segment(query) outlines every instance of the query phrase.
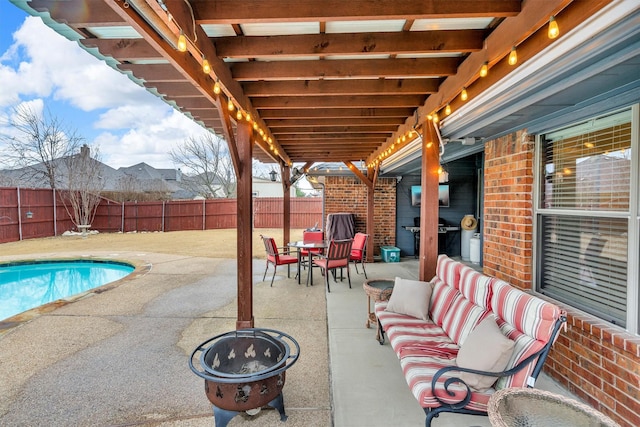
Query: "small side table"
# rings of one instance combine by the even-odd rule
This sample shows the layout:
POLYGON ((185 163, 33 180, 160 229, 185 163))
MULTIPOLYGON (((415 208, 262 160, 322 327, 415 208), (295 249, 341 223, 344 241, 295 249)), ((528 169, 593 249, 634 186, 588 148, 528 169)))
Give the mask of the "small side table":
MULTIPOLYGON (((373 297, 374 301, 385 301, 389 299, 392 293, 395 282, 395 280, 387 279, 371 279, 363 282, 363 288, 367 296, 367 320, 365 325, 368 329, 373 322, 379 327, 375 314, 371 308, 371 298, 373 297)), ((379 341, 379 330, 377 330, 376 337, 379 341)))
POLYGON ((528 426, 535 427, 558 426, 589 426, 620 427, 613 420, 591 407, 575 400, 551 392, 530 388, 509 388, 500 390, 491 396, 488 405, 488 415, 491 425, 495 427, 507 427, 528 426))

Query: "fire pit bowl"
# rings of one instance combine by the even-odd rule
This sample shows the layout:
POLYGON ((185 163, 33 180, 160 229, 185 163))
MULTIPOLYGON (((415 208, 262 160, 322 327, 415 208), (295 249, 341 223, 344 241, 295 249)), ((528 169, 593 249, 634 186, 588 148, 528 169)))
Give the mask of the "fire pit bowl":
POLYGON ((242 411, 254 412, 266 405, 276 408, 280 413, 282 422, 286 420, 282 395, 282 390, 285 380, 285 371, 297 361, 300 349, 296 340, 283 332, 267 329, 250 328, 233 331, 218 335, 202 343, 192 352, 189 365, 193 372, 205 380, 205 392, 213 407, 217 426, 225 426, 229 420, 242 411), (194 361, 200 362, 194 365, 194 361))

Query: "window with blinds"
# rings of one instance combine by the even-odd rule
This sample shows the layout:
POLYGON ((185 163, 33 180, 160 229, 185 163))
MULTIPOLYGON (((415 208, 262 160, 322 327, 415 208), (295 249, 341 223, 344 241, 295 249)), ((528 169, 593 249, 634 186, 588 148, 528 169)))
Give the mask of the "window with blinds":
POLYGON ((610 210, 617 211, 629 211, 629 203, 631 160, 631 111, 627 111, 600 118, 569 128, 545 135, 542 156, 543 162, 544 186, 541 191, 542 207, 553 209, 572 209, 592 211, 610 210))
POLYGON ((540 239, 542 244, 541 259, 541 293, 581 309, 617 325, 625 326, 626 320, 627 292, 627 233, 628 221, 624 219, 551 215, 541 216, 540 239))
POLYGON ((620 214, 630 212, 631 164, 631 109, 578 124, 543 136, 540 170, 544 177, 541 181, 538 216, 539 292, 618 325, 625 326, 627 307, 627 266, 629 217, 620 214))

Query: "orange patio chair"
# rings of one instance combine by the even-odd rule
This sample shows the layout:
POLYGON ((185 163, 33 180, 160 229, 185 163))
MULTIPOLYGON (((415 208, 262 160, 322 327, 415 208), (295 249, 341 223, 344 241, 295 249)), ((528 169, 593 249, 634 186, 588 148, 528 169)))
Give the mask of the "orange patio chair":
POLYGON ((298 263, 298 257, 285 253, 279 253, 280 249, 288 250, 290 248, 278 248, 274 238, 261 235, 267 253, 266 268, 263 277, 263 281, 265 280, 267 271, 269 267, 269 264, 273 264, 274 270, 270 285, 272 287, 278 265, 287 265, 287 277, 290 277, 290 265, 298 263))
POLYGON ((362 233, 356 233, 354 237, 353 243, 350 255, 350 259, 355 265, 357 274, 359 274, 357 263, 360 262, 366 279, 368 279, 367 274, 365 268, 366 254, 366 250, 367 242, 369 235, 362 233))
MULTIPOLYGON (((333 270, 334 276, 334 280, 337 282, 335 274, 335 269, 341 269, 346 267, 349 286, 351 288, 349 263, 349 259, 353 242, 353 239, 349 239, 345 240, 331 241, 325 255, 321 254, 313 257, 311 261, 313 265, 320 267, 324 275, 328 292, 330 292, 329 279, 329 272, 333 270)), ((311 274, 306 278, 309 281, 311 274)))

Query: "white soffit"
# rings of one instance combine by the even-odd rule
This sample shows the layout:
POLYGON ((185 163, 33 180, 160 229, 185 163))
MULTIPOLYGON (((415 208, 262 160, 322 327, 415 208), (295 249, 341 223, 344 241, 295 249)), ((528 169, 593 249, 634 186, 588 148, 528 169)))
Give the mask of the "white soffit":
POLYGON ((208 37, 222 37, 235 36, 236 34, 232 26, 228 24, 202 24, 201 27, 208 37))
POLYGON ((129 26, 106 26, 102 27, 88 27, 87 29, 93 34, 97 37, 103 39, 141 39, 142 37, 133 27, 129 26))
POLYGON ((243 34, 247 36, 260 36, 283 35, 306 34, 318 34, 320 29, 319 22, 286 22, 284 23, 250 23, 240 24, 243 34))
POLYGON ((425 31, 448 30, 479 29, 485 29, 490 25, 494 18, 488 17, 490 18, 455 18, 433 19, 419 19, 415 20, 411 28, 411 31, 425 31))
POLYGON ((400 32, 405 24, 406 20, 363 20, 361 21, 331 21, 326 23, 326 33, 349 33, 372 32, 400 32))

